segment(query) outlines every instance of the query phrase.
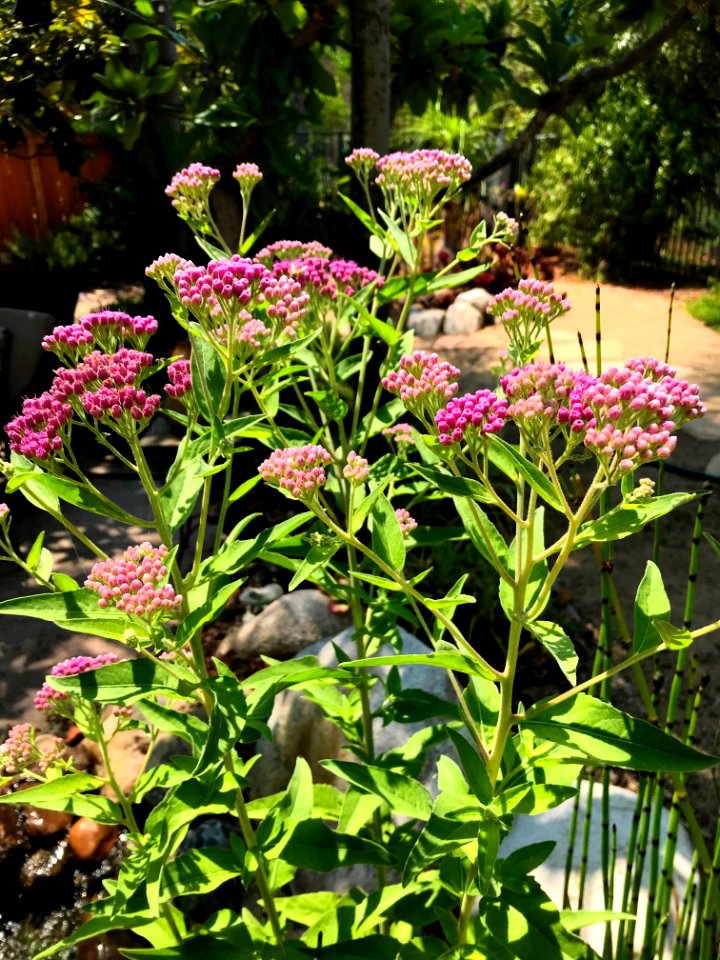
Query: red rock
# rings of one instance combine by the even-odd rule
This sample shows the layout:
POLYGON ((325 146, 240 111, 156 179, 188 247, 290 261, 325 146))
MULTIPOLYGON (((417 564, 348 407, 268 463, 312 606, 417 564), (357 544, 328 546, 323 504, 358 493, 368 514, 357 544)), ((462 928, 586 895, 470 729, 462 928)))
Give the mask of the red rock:
POLYGON ((118 827, 97 823, 85 817, 80 817, 70 828, 69 836, 70 846, 77 857, 82 860, 102 860, 107 855, 114 845, 119 835, 118 827))
POLYGON ((29 836, 41 837, 46 836, 51 836, 67 829, 72 820, 71 815, 63 812, 42 810, 35 807, 25 807, 24 812, 25 818, 24 825, 25 833, 29 836))

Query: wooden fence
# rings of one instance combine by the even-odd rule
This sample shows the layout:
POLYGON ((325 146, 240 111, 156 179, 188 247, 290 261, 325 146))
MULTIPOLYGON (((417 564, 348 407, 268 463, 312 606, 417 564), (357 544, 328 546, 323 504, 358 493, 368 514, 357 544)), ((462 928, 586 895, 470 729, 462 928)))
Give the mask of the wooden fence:
POLYGON ((81 186, 82 182, 96 182, 106 175, 112 164, 112 158, 108 151, 98 145, 95 153, 82 165, 78 178, 61 169, 54 151, 37 138, 28 135, 26 142, 10 149, 0 146, 0 249, 19 231, 37 241, 66 221, 68 217, 82 209, 84 202, 81 186))

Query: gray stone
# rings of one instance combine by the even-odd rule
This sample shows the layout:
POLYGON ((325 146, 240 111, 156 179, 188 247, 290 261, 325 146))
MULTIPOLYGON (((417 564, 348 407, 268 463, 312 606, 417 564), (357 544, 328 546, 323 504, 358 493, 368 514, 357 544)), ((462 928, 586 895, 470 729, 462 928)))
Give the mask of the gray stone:
MULTIPOLYGON (((322 759, 351 759, 352 755, 346 752, 342 735, 339 728, 325 719, 319 707, 304 698, 300 691, 286 690, 277 697, 269 723, 273 741, 263 740, 260 745, 260 759, 253 768, 251 778, 254 793, 264 796, 284 789, 292 774, 298 757, 303 757, 310 764, 315 782, 333 782, 333 777, 319 764, 322 759)), ((398 667, 402 687, 420 689, 449 702, 455 698, 445 671, 423 665, 411 664, 398 667)), ((376 753, 380 755, 403 746, 414 733, 427 727, 431 721, 403 724, 394 721, 384 725, 381 717, 373 719, 373 734, 376 753)), ((337 666, 336 646, 351 658, 357 655, 351 627, 330 641, 317 643, 299 652, 298 656, 315 655, 323 666, 337 666)), ((404 654, 427 654, 428 647, 400 628, 404 654)), ((385 697, 384 684, 376 683, 370 691, 370 702, 373 712, 380 707, 385 697)), ((420 781, 432 791, 436 791, 436 774, 435 763, 430 762, 420 781)), ((391 668, 387 666, 370 667, 370 672, 385 679, 391 668)), ((377 650, 377 656, 391 655, 397 652, 389 643, 377 650)))
POLYGON ((481 328, 483 316, 479 310, 472 304, 457 298, 448 308, 446 312, 443 331, 447 335, 468 335, 476 332, 481 328))
MULTIPOLYGON (((551 856, 532 873, 545 891, 558 906, 562 907, 565 866, 574 803, 572 799, 540 815, 516 815, 512 830, 501 846, 500 856, 505 857, 513 850, 546 840, 557 841, 551 856)), ((617 854, 613 891, 614 908, 619 911, 627 865, 627 854, 637 794, 627 789, 610 785, 610 823, 616 826, 617 854)), ((605 910, 602 876, 602 832, 600 828, 602 787, 596 783, 593 790, 592 815, 596 820, 589 833, 588 865, 582 906, 584 910, 605 910)), ((673 873, 673 892, 671 897, 667 944, 673 943, 678 911, 692 866, 693 846, 685 827, 680 824, 673 873)), ((588 784, 586 780, 581 792, 578 835, 569 889, 571 907, 576 909, 583 826, 587 812, 588 784)), ((635 941, 637 947, 641 946, 647 909, 649 856, 645 862, 638 908, 635 941)), ((580 935, 602 956, 605 924, 593 924, 580 931, 580 935)), ((668 809, 662 811, 661 844, 661 858, 668 824, 668 809)), ((612 925, 615 936, 619 925, 615 921, 612 925)), ((664 956, 669 957, 671 952, 666 946, 664 956)))
POLYGON ((333 612, 330 607, 332 601, 318 590, 298 590, 273 601, 258 616, 239 626, 231 628, 219 644, 216 656, 222 657, 228 654, 247 660, 263 655, 283 660, 289 659, 305 647, 333 636, 348 626, 350 619, 348 614, 333 612))
POLYGON ((468 303, 475 307, 480 313, 484 314, 493 298, 493 295, 483 288, 473 288, 473 289, 461 292, 457 297, 455 302, 468 303))
POLYGON ((407 321, 407 327, 415 332, 418 337, 425 338, 432 338, 438 335, 442 327, 445 316, 445 310, 438 308, 429 308, 425 309, 414 309, 410 311, 407 321))
POLYGON ((265 585, 257 587, 253 586, 247 588, 239 594, 239 600, 248 606, 253 607, 264 607, 283 596, 283 589, 278 583, 270 583, 265 585))

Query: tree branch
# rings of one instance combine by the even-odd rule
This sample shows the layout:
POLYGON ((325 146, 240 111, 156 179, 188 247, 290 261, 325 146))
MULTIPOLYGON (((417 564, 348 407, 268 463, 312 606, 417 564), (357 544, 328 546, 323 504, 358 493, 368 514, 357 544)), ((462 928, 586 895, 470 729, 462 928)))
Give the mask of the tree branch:
POLYGON ((550 117, 563 111, 582 95, 588 88, 629 72, 650 58, 655 51, 681 30, 693 15, 692 2, 688 0, 671 15, 658 30, 631 50, 611 62, 585 67, 542 95, 538 109, 525 127, 511 143, 496 152, 493 157, 478 166, 474 171, 470 183, 479 183, 514 159, 532 142, 550 117))

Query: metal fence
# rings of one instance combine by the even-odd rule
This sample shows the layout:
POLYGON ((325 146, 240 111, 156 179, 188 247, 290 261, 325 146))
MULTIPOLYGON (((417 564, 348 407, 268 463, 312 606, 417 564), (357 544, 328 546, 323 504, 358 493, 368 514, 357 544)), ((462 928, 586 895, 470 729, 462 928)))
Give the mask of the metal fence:
POLYGON ((720 276, 720 197, 700 198, 689 206, 688 210, 671 225, 666 235, 660 238, 656 250, 656 265, 663 270, 684 277, 700 279, 707 279, 720 276))

